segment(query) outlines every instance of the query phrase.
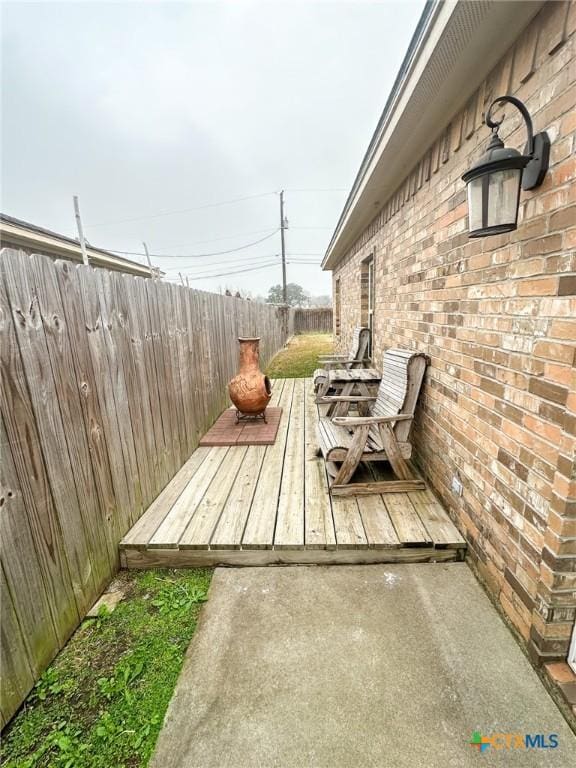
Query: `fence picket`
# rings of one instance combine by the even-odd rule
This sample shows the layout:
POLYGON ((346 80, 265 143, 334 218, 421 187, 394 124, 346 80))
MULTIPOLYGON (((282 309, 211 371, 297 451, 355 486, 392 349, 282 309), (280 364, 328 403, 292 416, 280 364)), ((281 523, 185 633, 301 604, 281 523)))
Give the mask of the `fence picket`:
POLYGON ((226 384, 238 368, 238 335, 261 336, 261 367, 286 343, 288 330, 294 326, 294 311, 115 273, 4 248, 0 255, 0 402, 5 434, 0 435, 3 462, 0 494, 12 494, 2 513, 2 595, 3 613, 1 669, 5 692, 0 703, 0 726, 8 722, 38 676, 62 646, 118 567, 117 543, 181 467, 228 401, 226 384))
POLYGON ((83 515, 72 473, 72 464, 67 441, 66 429, 63 423, 57 387, 53 375, 37 296, 34 291, 30 257, 23 258, 16 252, 5 254, 2 264, 8 297, 11 303, 15 329, 24 372, 52 496, 57 512, 73 588, 79 613, 83 614, 90 606, 91 595, 95 592, 94 576, 91 566, 91 543, 84 524, 83 515))
POLYGON ((101 514, 94 479, 86 432, 84 426, 80 396, 66 320, 55 271, 43 258, 33 255, 29 263, 32 289, 38 301, 38 307, 44 329, 48 355, 68 448, 72 475, 74 479, 82 515, 82 523, 86 532, 89 557, 94 579, 96 591, 101 591, 107 585, 111 562, 106 541, 105 522, 101 514))
POLYGON ((0 421, 0 439, 2 460, 0 464, 0 498, 2 509, 0 520, 0 539, 2 543, 2 566, 5 574, 7 590, 16 596, 25 584, 30 598, 19 604, 18 618, 23 634, 23 641, 29 666, 37 676, 51 660, 54 653, 52 649, 58 648, 58 640, 51 615, 48 597, 39 560, 36 554, 25 505, 13 460, 3 421, 0 421))
MULTIPOLYGON (((121 490, 115 487, 109 459, 109 453, 98 396, 87 337, 86 323, 78 273, 75 265, 68 261, 55 261, 54 272, 58 285, 67 328, 73 362, 84 420, 84 425, 94 480, 99 501, 100 519, 107 545, 111 566, 115 569, 118 564, 117 537, 120 531, 116 506, 123 498, 121 490)), ((51 262, 40 256, 43 269, 49 272, 51 262)))

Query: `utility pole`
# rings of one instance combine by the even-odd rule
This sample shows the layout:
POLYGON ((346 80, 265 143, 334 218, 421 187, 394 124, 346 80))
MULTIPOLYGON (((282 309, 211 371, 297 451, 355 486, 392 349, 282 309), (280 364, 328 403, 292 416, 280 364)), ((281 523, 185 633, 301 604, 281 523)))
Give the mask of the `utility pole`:
POLYGON ((285 236, 284 233, 285 228, 284 205, 284 189, 280 193, 280 221, 281 241, 282 271, 283 303, 287 305, 287 295, 286 272, 285 236))
POLYGON ((73 196, 75 215, 83 261, 84 265, 88 265, 89 263, 87 254, 86 245, 81 222, 79 206, 78 196, 73 196))

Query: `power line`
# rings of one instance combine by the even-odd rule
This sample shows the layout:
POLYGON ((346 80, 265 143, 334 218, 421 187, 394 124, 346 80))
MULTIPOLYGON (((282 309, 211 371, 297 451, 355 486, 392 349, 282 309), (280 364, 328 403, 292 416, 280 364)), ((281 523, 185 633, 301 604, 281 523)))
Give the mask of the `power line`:
MULTIPOLYGON (((279 258, 279 254, 265 254, 267 255, 255 256, 238 264, 232 264, 228 261, 211 263, 205 265, 201 265, 200 269, 207 269, 210 273, 213 267, 222 266, 229 266, 234 268, 242 266, 253 265, 261 265, 265 262, 269 262, 269 260, 279 258)), ((286 263, 301 265, 320 266, 320 262, 316 260, 294 259, 288 258, 286 263)), ((168 272, 179 272, 185 270, 196 269, 195 265, 177 265, 163 268, 168 272)), ((187 271, 186 274, 191 277, 203 277, 207 272, 187 271)))
MULTIPOLYGON (((200 254, 170 254, 150 253, 150 256, 156 258, 202 258, 236 252, 258 244, 274 236, 279 230, 276 229, 260 239, 235 248, 217 252, 212 252, 200 254)), ((126 255, 144 256, 145 254, 141 252, 128 251, 122 250, 108 249, 115 253, 126 255)))
POLYGON ((290 188, 285 190, 286 192, 295 193, 328 193, 335 192, 339 193, 343 192, 347 192, 350 190, 347 188, 300 188, 298 189, 290 188))
MULTIPOLYGON (((184 209, 177 209, 148 215, 91 224, 84 224, 85 227, 100 227, 146 220, 175 215, 234 204, 248 200, 257 199, 278 194, 277 190, 243 196, 223 201, 195 206, 184 209)), ((336 193, 349 192, 348 188, 291 188, 284 191, 295 193, 336 193)))
MULTIPOLYGON (((271 259, 278 259, 280 254, 263 254, 258 256, 250 256, 246 261, 244 256, 240 257, 234 257, 226 261, 212 262, 209 264, 196 265, 192 264, 188 265, 177 265, 163 267, 166 272, 176 272, 184 270, 207 269, 211 271, 214 266, 228 266, 235 268, 236 266, 258 264, 271 259), (230 263, 239 260, 240 264, 230 263)), ((287 257, 287 263, 299 264, 320 265, 320 261, 316 259, 294 258, 289 255, 287 257)))
POLYGON ((255 264, 260 263, 265 260, 269 260, 274 258, 278 258, 278 254, 267 254, 259 256, 255 256, 246 260, 243 256, 240 264, 234 264, 229 261, 212 262, 208 264, 196 265, 180 265, 164 267, 164 270, 169 271, 179 271, 193 269, 211 269, 216 266, 228 266, 234 268, 246 264, 255 264))
POLYGON ((87 227, 93 227, 108 226, 112 225, 152 219, 158 218, 212 208, 234 204, 248 200, 255 199, 277 194, 275 191, 270 191, 241 197, 214 203, 210 203, 184 209, 172 210, 144 216, 134 217, 118 220, 85 225, 87 227))
POLYGON ((203 275, 188 275, 193 279, 206 279, 231 275, 240 274, 240 273, 256 271, 269 268, 273 266, 277 268, 278 264, 276 261, 254 267, 249 267, 249 268, 231 271, 222 272, 213 274, 203 275))
POLYGON ((193 269, 197 270, 210 269, 216 265, 227 266, 233 268, 244 263, 260 261, 278 257, 278 254, 272 254, 268 253, 259 255, 246 255, 227 258, 223 260, 213 261, 202 263, 178 264, 166 266, 163 269, 170 271, 174 271, 193 269))
MULTIPOLYGON (((269 227, 257 230, 246 231, 239 233, 231 234, 214 238, 200 240, 184 243, 170 243, 165 247, 174 248, 182 248, 191 247, 195 245, 214 242, 241 237, 249 236, 255 234, 260 234, 264 232, 268 233, 272 230, 270 226, 269 227)), ((114 249, 107 248, 106 250, 112 250, 114 249)), ((113 252, 119 252, 118 250, 113 252)))

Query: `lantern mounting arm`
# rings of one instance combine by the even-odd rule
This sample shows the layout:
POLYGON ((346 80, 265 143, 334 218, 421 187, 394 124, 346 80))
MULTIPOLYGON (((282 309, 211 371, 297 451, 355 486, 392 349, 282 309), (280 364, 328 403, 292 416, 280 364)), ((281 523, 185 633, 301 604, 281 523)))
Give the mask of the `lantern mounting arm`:
POLYGON ((527 155, 534 155, 534 139, 532 119, 524 103, 514 96, 506 95, 497 98, 492 102, 486 114, 485 120, 485 124, 497 133, 505 117, 504 114, 500 120, 496 120, 492 118, 492 110, 498 104, 509 103, 516 107, 521 114, 524 120, 526 128, 528 140, 526 145, 527 155))
POLYGON ((527 134, 527 141, 524 151, 525 157, 529 158, 529 161, 524 169, 522 177, 522 189, 530 190, 541 185, 548 169, 550 148, 550 140, 546 131, 534 134, 531 116, 523 102, 514 96, 504 95, 493 100, 485 116, 485 124, 492 129, 494 137, 498 137, 498 131, 504 119, 504 114, 499 121, 492 116, 493 107, 500 104, 509 103, 516 107, 523 117, 527 134))

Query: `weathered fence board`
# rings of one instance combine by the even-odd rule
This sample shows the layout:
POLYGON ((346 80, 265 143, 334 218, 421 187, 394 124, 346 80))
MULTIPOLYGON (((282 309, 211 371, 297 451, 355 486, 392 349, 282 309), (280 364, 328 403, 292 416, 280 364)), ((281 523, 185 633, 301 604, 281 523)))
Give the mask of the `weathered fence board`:
POLYGON ((0 257, 0 382, 2 472, 0 492, 2 643, 0 664, 3 682, 0 699, 1 725, 9 720, 41 672, 65 642, 118 567, 118 541, 186 461, 201 437, 228 402, 226 385, 238 367, 237 335, 260 336, 263 366, 281 348, 293 330, 294 311, 148 280, 3 248, 0 257))
POLYGON ((333 329, 333 316, 331 307, 319 307, 317 308, 312 307, 308 308, 297 308, 292 311, 293 317, 293 333, 308 333, 312 332, 325 333, 332 333, 333 329))
MULTIPOLYGON (((1 423, 0 501, 1 508, 0 521, 0 535, 3 549, 10 553, 10 558, 4 558, 3 567, 6 580, 5 586, 9 593, 16 595, 23 589, 27 590, 30 599, 22 602, 18 618, 23 634, 23 642, 30 668, 37 676, 51 659, 51 650, 58 641, 55 631, 39 561, 36 555, 33 538, 25 512, 24 503, 3 422, 1 423)), ((6 596, 2 593, 2 600, 6 596)))
POLYGON ((32 256, 31 279, 35 278, 31 288, 37 299, 41 320, 44 327, 49 360, 66 438, 72 474, 77 490, 78 501, 82 511, 82 523, 87 532, 87 540, 95 588, 99 591, 105 587, 109 578, 111 560, 109 556, 95 487, 86 431, 75 426, 83 423, 79 389, 77 383, 70 342, 55 271, 43 257, 32 256))
MULTIPOLYGON (((59 523, 51 493, 41 450, 37 427, 32 409, 15 332, 11 306, 8 300, 4 278, 0 283, 1 344, 0 349, 0 402, 2 415, 29 526, 34 545, 34 551, 46 590, 58 643, 56 649, 65 642, 78 620, 79 616, 73 591, 59 523)), ((1 699, 0 706, 5 717, 10 717, 10 706, 1 699)), ((2 539, 2 560, 11 553, 2 539)), ((20 594, 25 593, 26 585, 20 589, 20 594)), ((16 669, 20 665, 15 661, 13 665, 16 669)))
MULTIPOLYGON (((54 269, 61 297, 66 296, 66 301, 62 302, 64 324, 68 331, 77 384, 84 421, 84 429, 87 439, 90 458, 97 493, 103 528, 111 564, 116 566, 118 562, 117 541, 116 537, 120 529, 117 519, 116 507, 122 494, 115 487, 104 430, 89 347, 86 341, 87 328, 85 318, 78 274, 72 261, 55 262, 54 269)), ((43 269, 50 272, 49 263, 42 257, 38 257, 43 269)))
POLYGON ((25 649, 24 642, 12 598, 2 568, 0 568, 0 593, 2 598, 0 602, 0 663, 2 671, 2 699, 0 703, 0 712, 3 725, 9 720, 12 714, 26 695, 34 683, 34 675, 30 667, 25 649))
POLYGON ((2 261, 2 272, 11 306, 21 360, 50 490, 57 514, 78 612, 82 615, 90 606, 91 597, 95 591, 94 577, 91 565, 92 543, 85 523, 73 478, 72 468, 60 406, 58 392, 54 379, 45 338, 45 331, 38 305, 38 299, 31 279, 33 266, 29 258, 21 258, 17 251, 5 255, 2 261))

